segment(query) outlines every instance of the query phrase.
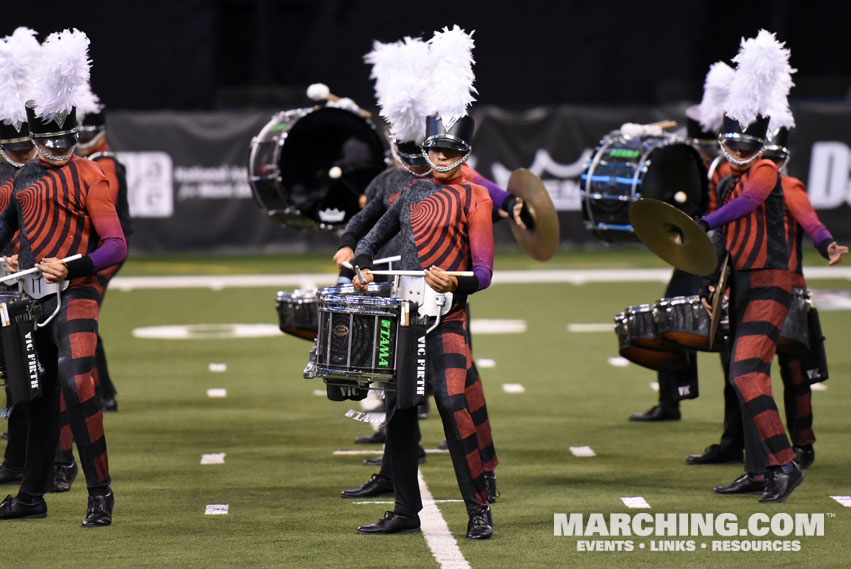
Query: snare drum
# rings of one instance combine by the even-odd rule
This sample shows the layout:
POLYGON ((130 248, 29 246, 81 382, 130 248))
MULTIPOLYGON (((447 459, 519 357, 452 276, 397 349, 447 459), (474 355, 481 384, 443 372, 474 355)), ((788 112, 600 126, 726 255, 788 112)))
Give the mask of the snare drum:
POLYGON ((778 353, 797 355, 802 355, 810 352, 809 313, 812 307, 811 294, 809 290, 801 288, 793 289, 792 301, 784 323, 780 331, 777 348, 778 353))
POLYGON ((277 113, 252 141, 248 166, 250 182, 256 202, 268 217, 287 227, 331 229, 344 226, 351 217, 360 210, 359 198, 371 180, 388 166, 385 160, 386 143, 371 122, 359 114, 342 108, 317 107, 296 109, 277 113))
POLYGON ((615 316, 615 331, 618 337, 619 352, 621 356, 632 362, 647 368, 659 371, 678 372, 685 371, 690 365, 687 355, 683 349, 671 344, 659 344, 659 349, 651 349, 635 345, 631 340, 629 328, 629 316, 625 311, 615 316))
POLYGON ((636 347, 654 350, 665 349, 669 347, 670 343, 660 336, 653 315, 653 305, 649 304, 644 304, 629 307, 624 311, 626 331, 630 344, 636 347))
POLYGON ((390 382, 395 381, 397 344, 399 321, 405 300, 375 296, 351 295, 329 295, 320 296, 318 315, 319 321, 317 341, 306 376, 326 378, 326 382, 330 379, 354 380, 365 383, 373 381, 390 382))
POLYGON ((632 203, 641 197, 657 199, 672 204, 691 216, 704 212, 708 195, 708 185, 705 166, 697 151, 683 140, 670 134, 654 136, 628 137, 614 130, 601 140, 580 179, 580 197, 585 227, 606 242, 638 241, 629 220, 629 209, 632 203), (684 201, 674 198, 680 191, 684 201))
MULTIPOLYGON (((655 303, 653 311, 654 319, 661 338, 684 347, 704 351, 720 351, 725 327, 720 324, 717 328, 715 342, 710 350, 709 343, 711 320, 698 295, 664 298, 655 303)), ((720 319, 722 323, 726 321, 728 307, 726 302, 722 302, 720 319)))
POLYGON ((312 340, 316 338, 318 326, 318 298, 316 289, 301 289, 292 291, 279 291, 276 296, 276 305, 279 318, 279 328, 283 332, 303 339, 312 340))

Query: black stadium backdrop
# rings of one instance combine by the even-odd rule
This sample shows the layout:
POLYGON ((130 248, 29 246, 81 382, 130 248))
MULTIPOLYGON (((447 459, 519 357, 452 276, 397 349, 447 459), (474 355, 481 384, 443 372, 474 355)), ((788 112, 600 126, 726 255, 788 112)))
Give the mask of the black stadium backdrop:
MULTIPOLYGON (((286 229, 266 219, 252 198, 246 167, 251 140, 277 111, 308 106, 305 87, 317 81, 375 111, 368 67, 361 60, 374 40, 394 41, 406 35, 429 36, 432 31, 453 23, 474 31, 478 101, 473 110, 478 125, 472 163, 484 175, 504 185, 511 170, 524 166, 542 177, 559 212, 563 243, 597 243, 582 222, 579 193, 580 177, 600 138, 623 123, 670 119, 682 124, 686 105, 700 100, 703 78, 711 62, 733 58, 742 36, 753 36, 761 27, 775 32, 791 49, 795 83, 791 100, 797 123, 791 142, 790 174, 804 181, 822 220, 839 240, 851 241, 851 68, 845 18, 837 17, 844 2, 775 0, 746 2, 660 0, 655 2, 552 0, 457 2, 451 5, 375 0, 148 0, 141 2, 94 0, 73 4, 50 0, 4 6, 0 35, 10 34, 19 24, 34 28, 42 41, 50 32, 76 26, 91 37, 92 87, 107 106, 110 142, 127 164, 135 232, 130 246, 134 252, 191 251, 297 251, 332 248, 337 240, 332 232, 286 229)), ((514 242, 505 226, 496 231, 499 245, 514 242)))

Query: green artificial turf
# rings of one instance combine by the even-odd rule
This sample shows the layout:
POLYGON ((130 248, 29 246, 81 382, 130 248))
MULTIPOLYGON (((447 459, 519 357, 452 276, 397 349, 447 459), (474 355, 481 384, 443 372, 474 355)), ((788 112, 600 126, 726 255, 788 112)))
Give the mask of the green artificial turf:
MULTIPOLYGON (((496 360, 496 368, 481 368, 498 457, 497 482, 502 495, 493 508, 496 534, 491 542, 473 543, 464 539, 467 518, 461 502, 440 503, 440 509, 470 566, 490 569, 528 567, 748 567, 846 567, 851 515, 829 495, 851 495, 849 477, 851 352, 847 348, 848 311, 822 311, 831 373, 827 391, 813 392, 817 459, 802 485, 783 505, 761 505, 754 496, 717 497, 710 489, 741 474, 741 465, 687 466, 683 458, 717 440, 721 430, 722 378, 717 354, 700 354, 700 398, 682 403, 682 422, 639 425, 627 422, 628 414, 650 408, 658 396, 649 386, 656 374, 639 366, 613 367, 607 360, 618 353, 613 332, 571 333, 568 323, 606 323, 627 306, 657 300, 665 287, 660 283, 584 284, 499 284, 471 298, 473 318, 525 319, 529 330, 523 334, 481 334, 474 337, 474 356, 496 360), (801 552, 742 553, 702 551, 699 544, 725 538, 696 538, 695 552, 653 552, 637 548, 655 538, 634 538, 635 552, 577 552, 579 538, 553 536, 554 513, 634 512, 620 501, 624 496, 642 496, 653 506, 649 512, 734 513, 742 520, 753 513, 827 513, 824 537, 800 537, 801 552), (598 456, 577 459, 568 447, 588 445, 598 456), (502 383, 521 383, 524 394, 504 393, 502 383)), ((134 338, 135 327, 206 323, 276 323, 273 288, 212 289, 110 291, 100 321, 112 375, 118 389, 119 412, 104 416, 116 504, 113 527, 82 530, 86 496, 82 472, 69 494, 49 494, 47 519, 0 523, 0 568, 148 567, 438 567, 421 535, 360 536, 354 528, 379 518, 391 504, 357 505, 338 496, 341 489, 362 484, 375 470, 362 465, 363 456, 334 456, 335 449, 354 449, 353 439, 370 428, 343 416, 356 402, 332 402, 314 393, 323 383, 301 378, 310 343, 286 335, 251 339, 161 340, 134 338), (201 454, 226 452, 224 465, 200 465, 201 454), (204 515, 207 504, 229 504, 229 515, 204 515), (207 398, 208 388, 227 388, 228 398, 207 398), (211 362, 228 364, 225 373, 213 373, 207 367, 211 362)), ((329 272, 324 255, 244 259, 180 257, 130 260, 120 275, 329 272)), ((546 266, 511 253, 497 256, 497 269, 654 267, 663 265, 639 250, 564 252, 546 266)), ((448 454, 430 454, 421 471, 435 499, 459 498, 448 454)), ((444 437, 435 409, 422 425, 424 447, 435 448, 444 437)), ((812 281, 811 288, 851 289, 851 281, 812 281)), ((775 393, 783 391, 775 368, 775 393)))

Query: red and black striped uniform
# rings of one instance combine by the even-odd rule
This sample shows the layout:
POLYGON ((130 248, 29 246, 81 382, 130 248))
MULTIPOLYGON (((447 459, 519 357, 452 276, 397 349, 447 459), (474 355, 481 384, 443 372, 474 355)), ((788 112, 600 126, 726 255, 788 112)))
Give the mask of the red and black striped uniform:
POLYGON ((791 303, 791 282, 786 248, 785 211, 781 181, 776 165, 768 160, 759 160, 746 171, 727 176, 718 187, 721 206, 703 219, 711 228, 722 227, 732 267, 730 305, 730 319, 732 344, 729 377, 739 396, 747 423, 745 434, 747 454, 746 471, 760 473, 753 461, 762 449, 768 453, 768 465, 776 466, 789 464, 795 458, 771 391, 770 369, 775 355, 779 333, 791 303))
MULTIPOLYGON (((61 296, 61 306, 55 317, 35 334, 40 361, 44 367, 43 396, 31 402, 29 416, 30 433, 27 448, 27 463, 20 493, 36 496, 42 495, 50 478, 59 435, 59 418, 60 390, 67 406, 72 430, 90 493, 101 494, 107 492, 110 481, 102 414, 96 401, 92 369, 95 351, 100 297, 95 271, 123 260, 126 255, 126 244, 110 194, 109 182, 99 167, 89 160, 75 157, 58 168, 39 163, 28 164, 16 179, 13 206, 6 209, 0 222, 0 243, 5 244, 15 230, 20 229, 19 268, 31 268, 36 261, 51 257, 64 258, 78 253, 84 255, 82 261, 68 264, 70 286, 61 296)), ((52 295, 40 300, 42 320, 56 309, 56 297, 52 295)))
MULTIPOLYGON (((472 409, 479 401, 471 390, 469 401, 466 392, 476 380, 471 370, 472 356, 465 332, 467 295, 487 287, 491 281, 493 263, 492 204, 486 189, 456 177, 447 184, 419 181, 409 186, 358 245, 354 262, 362 267, 371 267, 371 260, 382 245, 396 234, 400 234, 401 269, 418 270, 438 266, 446 270, 473 270, 474 277, 458 277, 459 287, 453 295, 453 306, 427 338, 427 374, 442 421, 459 488, 469 512, 488 505, 482 456, 472 409)), ((397 513, 415 515, 422 508, 416 476, 416 410, 397 409, 388 423, 385 457, 391 458, 397 513)))

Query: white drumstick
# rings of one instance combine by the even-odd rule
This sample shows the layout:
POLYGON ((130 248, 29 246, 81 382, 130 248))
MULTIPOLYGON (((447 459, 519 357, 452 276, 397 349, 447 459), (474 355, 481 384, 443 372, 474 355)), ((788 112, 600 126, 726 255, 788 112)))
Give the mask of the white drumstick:
POLYGON ((389 257, 373 260, 374 264, 384 264, 397 262, 401 260, 401 256, 400 255, 396 255, 396 256, 389 257))
MULTIPOLYGON (((29 269, 11 274, 4 277, 0 278, 0 284, 9 280, 14 280, 26 275, 34 273, 39 271, 38 267, 34 267, 29 269)), ((60 260, 65 263, 81 258, 82 257, 81 253, 60 260)))
MULTIPOLYGON (((370 273, 374 275, 399 276, 424 276, 425 271, 409 270, 375 270, 370 273)), ((449 276, 463 277, 474 276, 474 271, 446 271, 445 273, 449 276)), ((343 261, 342 265, 354 271, 354 267, 348 262, 343 261)), ((380 261, 373 261, 376 263, 380 261)))

